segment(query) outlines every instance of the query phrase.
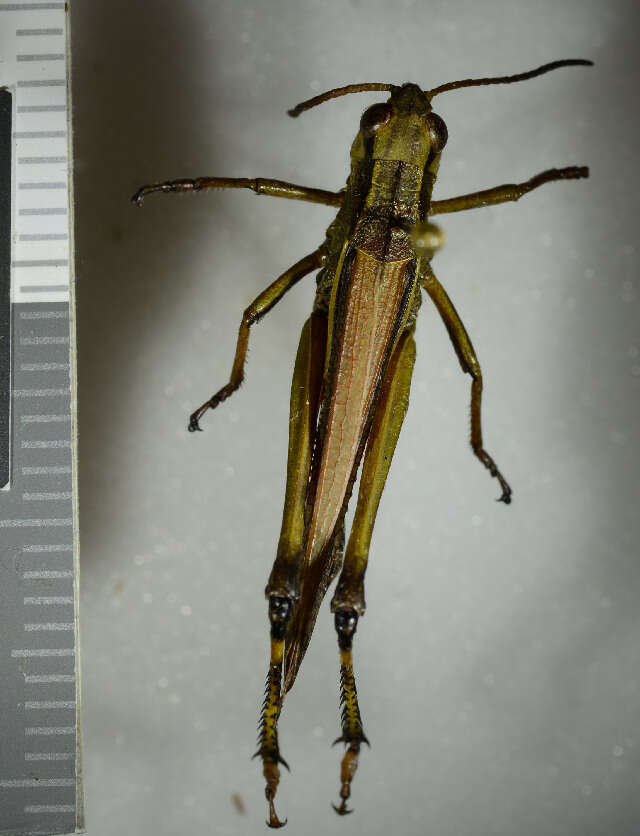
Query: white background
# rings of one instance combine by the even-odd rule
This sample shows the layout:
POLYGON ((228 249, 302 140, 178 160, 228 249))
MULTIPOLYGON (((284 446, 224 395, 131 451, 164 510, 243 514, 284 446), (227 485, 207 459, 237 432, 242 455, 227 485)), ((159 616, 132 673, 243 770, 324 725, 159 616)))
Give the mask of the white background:
POLYGON ((428 88, 456 78, 516 73, 559 58, 591 58, 596 67, 564 69, 524 84, 450 92, 433 102, 450 130, 434 198, 527 178, 551 166, 589 164, 590 180, 547 185, 518 203, 442 218, 449 242, 433 263, 465 322, 485 373, 485 442, 515 489, 511 508, 495 502, 499 490, 467 448, 469 378, 463 376, 443 326, 427 299, 420 316, 411 404, 379 513, 367 578, 367 614, 358 627, 355 655, 364 726, 373 748, 363 751, 353 790, 354 815, 340 821, 328 804, 338 798, 340 749, 328 746, 339 733, 337 648, 327 603, 281 721, 281 748, 293 771, 283 776, 277 807, 292 833, 437 834, 441 836, 620 836, 640 831, 638 452, 640 357, 637 274, 638 16, 631 1, 523 2, 301 0, 213 2, 117 1, 72 6, 78 290, 83 669, 87 828, 90 836, 261 833, 266 812, 260 764, 251 760, 268 656, 265 586, 278 539, 284 484, 290 378, 299 332, 313 302, 313 277, 296 289, 252 332, 246 386, 203 423, 203 434, 187 434, 187 415, 228 378, 241 311, 266 284, 321 242, 333 210, 235 192, 149 199, 140 211, 127 202, 141 182, 195 175, 265 176, 336 190, 346 181, 349 150, 362 110, 381 96, 360 94, 329 103, 292 121, 285 109, 325 89, 358 81, 416 82, 428 88))

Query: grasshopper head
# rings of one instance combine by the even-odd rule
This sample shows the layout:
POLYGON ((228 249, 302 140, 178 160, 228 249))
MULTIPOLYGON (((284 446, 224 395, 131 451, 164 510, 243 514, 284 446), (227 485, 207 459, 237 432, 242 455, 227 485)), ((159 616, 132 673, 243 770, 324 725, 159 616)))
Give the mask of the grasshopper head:
POLYGON ((386 102, 373 105, 365 111, 361 119, 359 134, 354 145, 354 151, 370 156, 372 160, 405 162, 423 169, 430 157, 440 153, 447 140, 447 130, 444 121, 436 114, 432 112, 430 100, 416 84, 408 83, 400 87, 393 87, 389 98, 386 102))
POLYGON ((372 83, 352 84, 330 90, 297 105, 287 112, 293 117, 330 99, 357 92, 376 91, 389 91, 391 95, 387 102, 375 105, 367 110, 362 117, 361 128, 352 151, 352 156, 364 156, 368 150, 373 159, 406 161, 414 163, 419 159, 426 160, 443 148, 447 138, 446 127, 441 119, 431 112, 431 99, 441 93, 465 87, 513 83, 533 78, 562 67, 593 64, 590 60, 578 59, 567 59, 552 62, 530 71, 509 76, 465 79, 446 83, 429 90, 423 90, 416 85, 408 83, 401 86, 376 82, 372 83), (374 137, 373 150, 365 146, 365 141, 374 137))

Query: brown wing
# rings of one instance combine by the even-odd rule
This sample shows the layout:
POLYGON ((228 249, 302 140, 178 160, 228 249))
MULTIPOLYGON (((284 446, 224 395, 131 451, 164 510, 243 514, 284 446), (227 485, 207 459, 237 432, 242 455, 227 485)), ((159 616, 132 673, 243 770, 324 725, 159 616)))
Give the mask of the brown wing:
POLYGON ((416 260, 382 261, 350 245, 345 252, 330 312, 330 342, 323 403, 311 468, 307 507, 307 522, 301 596, 286 637, 284 694, 292 687, 313 630, 318 610, 326 591, 342 560, 342 552, 336 532, 342 533, 342 523, 359 463, 363 452, 387 365, 406 318, 410 300, 416 286, 416 260))

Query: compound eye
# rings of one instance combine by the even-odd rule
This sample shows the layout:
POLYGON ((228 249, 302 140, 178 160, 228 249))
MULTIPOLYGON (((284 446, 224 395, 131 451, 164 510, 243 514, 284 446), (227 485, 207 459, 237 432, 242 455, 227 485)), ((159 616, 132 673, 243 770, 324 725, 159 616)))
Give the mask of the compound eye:
POLYGON ((360 128, 362 134, 365 139, 372 137, 380 128, 390 120, 392 113, 392 107, 387 103, 379 103, 368 108, 363 114, 361 119, 360 128))
POLYGON ((448 131, 444 120, 433 112, 429 114, 427 124, 430 140, 432 153, 439 154, 446 144, 448 137, 448 131))

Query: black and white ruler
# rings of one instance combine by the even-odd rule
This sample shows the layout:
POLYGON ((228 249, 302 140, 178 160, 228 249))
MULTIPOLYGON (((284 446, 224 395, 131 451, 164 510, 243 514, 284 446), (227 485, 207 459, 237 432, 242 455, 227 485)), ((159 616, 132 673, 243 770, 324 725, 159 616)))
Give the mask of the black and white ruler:
POLYGON ((0 834, 72 833, 83 828, 79 722, 77 564, 78 560, 76 464, 75 353, 73 267, 68 15, 63 2, 0 2, 0 834))

